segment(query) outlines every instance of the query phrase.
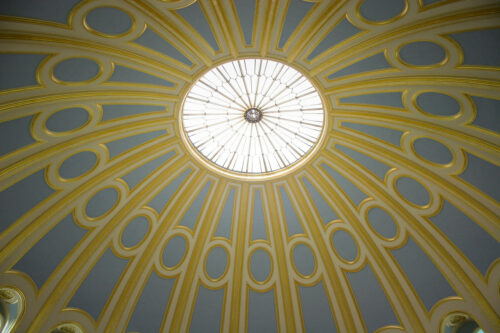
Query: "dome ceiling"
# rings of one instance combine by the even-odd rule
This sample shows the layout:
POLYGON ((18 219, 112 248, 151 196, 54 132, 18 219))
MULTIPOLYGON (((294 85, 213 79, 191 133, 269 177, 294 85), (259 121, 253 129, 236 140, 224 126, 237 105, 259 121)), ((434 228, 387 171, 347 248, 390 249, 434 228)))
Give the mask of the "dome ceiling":
POLYGON ((500 331, 500 206, 500 105, 499 74, 500 58, 499 1, 367 0, 363 1, 243 0, 164 0, 5 0, 0 3, 0 303, 10 326, 21 332, 75 331, 90 332, 302 332, 453 332, 448 316, 459 313, 470 317, 487 332, 500 331), (306 75, 317 88, 327 111, 325 135, 301 167, 262 180, 234 178, 214 171, 186 146, 181 134, 179 114, 185 95, 200 76, 222 63, 241 58, 267 58, 286 64, 306 75))

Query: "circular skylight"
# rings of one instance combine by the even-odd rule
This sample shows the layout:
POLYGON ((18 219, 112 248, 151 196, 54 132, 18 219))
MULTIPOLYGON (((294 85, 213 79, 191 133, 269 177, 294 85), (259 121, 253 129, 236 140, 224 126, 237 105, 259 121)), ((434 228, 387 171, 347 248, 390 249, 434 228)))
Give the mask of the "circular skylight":
POLYGON ((280 62, 263 59, 243 59, 229 62, 211 69, 196 82, 188 93, 184 102, 181 119, 185 134, 194 149, 206 159, 224 170, 246 175, 259 175, 274 172, 295 164, 309 153, 317 143, 322 133, 325 115, 321 98, 312 83, 298 71, 280 62))

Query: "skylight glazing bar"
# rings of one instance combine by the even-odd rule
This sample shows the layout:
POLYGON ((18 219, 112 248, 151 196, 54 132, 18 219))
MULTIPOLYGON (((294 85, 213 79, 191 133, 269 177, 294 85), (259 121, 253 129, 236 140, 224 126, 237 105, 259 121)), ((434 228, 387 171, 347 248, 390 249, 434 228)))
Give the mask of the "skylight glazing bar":
POLYGON ((316 144, 321 134, 325 117, 321 99, 312 84, 299 72, 291 67, 272 60, 256 59, 246 59, 233 61, 216 67, 208 72, 193 85, 185 100, 182 112, 182 124, 187 137, 196 150, 207 159, 223 169, 243 174, 264 174, 279 170, 295 163, 307 154, 316 144))

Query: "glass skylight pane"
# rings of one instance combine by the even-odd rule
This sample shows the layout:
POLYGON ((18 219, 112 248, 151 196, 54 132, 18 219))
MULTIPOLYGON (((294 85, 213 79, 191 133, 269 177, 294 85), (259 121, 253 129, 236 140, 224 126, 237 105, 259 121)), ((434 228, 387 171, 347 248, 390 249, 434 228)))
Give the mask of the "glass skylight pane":
POLYGON ((207 159, 221 168, 243 174, 262 174, 279 170, 295 163, 310 151, 321 135, 325 115, 321 99, 311 82, 295 69, 276 61, 260 59, 247 59, 229 62, 212 69, 196 82, 186 97, 182 112, 182 123, 187 137, 195 149, 207 159))

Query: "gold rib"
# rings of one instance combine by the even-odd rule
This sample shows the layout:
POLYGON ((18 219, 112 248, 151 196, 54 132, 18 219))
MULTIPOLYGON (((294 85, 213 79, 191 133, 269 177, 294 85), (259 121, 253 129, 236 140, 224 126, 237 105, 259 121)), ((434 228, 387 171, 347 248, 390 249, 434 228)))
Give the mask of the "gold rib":
MULTIPOLYGON (((123 293, 116 296, 118 299, 108 322, 104 331, 114 331, 116 327, 125 325, 124 319, 129 319, 121 314, 125 309, 133 294, 133 290, 135 290, 140 282, 143 275, 148 275, 152 269, 154 260, 153 257, 157 252, 161 245, 160 243, 165 233, 172 229, 175 225, 182 217, 188 208, 188 204, 194 200, 193 191, 188 190, 189 185, 198 184, 198 190, 202 181, 207 175, 203 172, 198 172, 193 175, 193 171, 184 181, 170 199, 158 219, 159 227, 157 231, 151 239, 146 248, 135 259, 135 268, 131 265, 126 269, 134 272, 127 281, 124 281, 123 293), (176 205, 180 202, 185 203, 184 205, 176 205)), ((174 180, 178 176, 187 169, 186 160, 182 159, 167 169, 164 175, 168 175, 170 180, 174 180)), ((170 295, 169 304, 172 304, 171 300, 176 289, 173 289, 170 295)), ((179 285, 179 279, 174 285, 179 285)), ((165 309, 165 315, 169 312, 165 309)), ((159 181, 166 180, 160 178, 159 181)), ((176 278, 181 279, 181 277, 176 278)))
POLYGON ((266 183, 265 185, 265 192, 266 200, 262 199, 263 203, 270 215, 271 219, 269 223, 273 245, 275 246, 275 254, 277 258, 278 267, 276 268, 279 280, 279 292, 282 298, 282 303, 284 310, 284 319, 286 327, 280 328, 286 332, 292 332, 301 331, 300 327, 296 326, 297 317, 292 305, 293 301, 293 298, 291 294, 295 292, 295 288, 288 272, 289 269, 284 258, 288 256, 285 245, 287 235, 283 235, 279 223, 280 219, 277 210, 279 210, 278 203, 273 184, 266 183))
POLYGON ((214 214, 214 210, 209 209, 210 206, 219 201, 223 193, 223 189, 225 185, 222 181, 215 184, 212 184, 200 214, 196 227, 197 229, 194 234, 193 241, 196 246, 193 246, 191 254, 189 258, 189 264, 185 273, 183 282, 180 288, 178 301, 176 304, 172 323, 169 327, 169 331, 174 332, 184 332, 188 330, 189 326, 188 322, 190 319, 189 315, 193 310, 188 308, 189 299, 194 299, 193 308, 195 305, 198 281, 196 281, 197 274, 195 273, 202 260, 201 256, 204 246, 209 240, 209 232, 216 221, 214 214))
MULTIPOLYGON (((345 304, 351 304, 355 302, 350 295, 346 295, 345 290, 339 282, 342 278, 343 274, 339 268, 335 267, 335 264, 328 253, 327 246, 323 239, 324 229, 321 222, 309 209, 298 207, 304 216, 304 223, 306 223, 309 230, 311 232, 310 237, 316 241, 315 243, 318 248, 321 261, 326 274, 323 277, 325 284, 333 289, 334 295, 326 295, 329 299, 329 301, 338 332, 356 332, 356 321, 358 318, 352 316, 357 312, 350 306, 345 306, 345 304)), ((311 198, 301 189, 296 178, 291 178, 288 183, 292 191, 291 195, 296 198, 297 202, 309 203, 312 202, 311 198)))
POLYGON ((240 191, 240 197, 238 202, 239 210, 239 214, 234 222, 233 226, 236 230, 233 234, 237 237, 233 240, 234 244, 234 270, 233 272, 231 296, 230 301, 225 305, 231 308, 230 309, 231 317, 229 321, 229 332, 236 332, 244 330, 242 326, 245 323, 240 321, 242 314, 240 300, 246 288, 242 274, 244 270, 244 265, 246 260, 245 256, 248 240, 246 231, 248 230, 246 226, 251 223, 249 216, 252 209, 250 205, 252 201, 250 198, 250 188, 248 184, 243 184, 240 191))

